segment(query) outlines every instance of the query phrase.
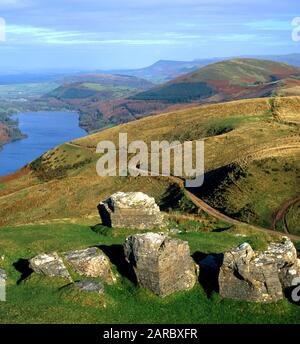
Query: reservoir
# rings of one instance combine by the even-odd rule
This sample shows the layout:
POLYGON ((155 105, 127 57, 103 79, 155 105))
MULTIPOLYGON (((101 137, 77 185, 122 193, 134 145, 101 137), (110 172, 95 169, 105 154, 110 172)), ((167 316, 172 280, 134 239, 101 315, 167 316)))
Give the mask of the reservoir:
POLYGON ((31 113, 21 113, 13 116, 13 118, 19 120, 19 128, 21 129, 22 133, 28 136, 27 138, 15 141, 11 143, 4 145, 2 150, 0 150, 0 177, 14 172, 40 156, 47 151, 56 146, 68 141, 85 136, 86 132, 79 127, 79 116, 77 113, 63 112, 33 112, 31 113))

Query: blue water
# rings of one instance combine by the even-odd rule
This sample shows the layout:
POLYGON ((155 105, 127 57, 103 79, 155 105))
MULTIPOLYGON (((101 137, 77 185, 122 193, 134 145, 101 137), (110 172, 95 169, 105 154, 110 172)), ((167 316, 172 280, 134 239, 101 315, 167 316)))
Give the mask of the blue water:
POLYGON ((45 152, 54 147, 65 142, 84 136, 87 133, 79 127, 78 115, 77 113, 55 112, 34 112, 30 113, 23 113, 12 116, 19 120, 19 126, 23 134, 28 134, 28 138, 16 141, 5 145, 1 151, 0 149, 0 176, 6 175, 14 172, 40 156, 45 152))

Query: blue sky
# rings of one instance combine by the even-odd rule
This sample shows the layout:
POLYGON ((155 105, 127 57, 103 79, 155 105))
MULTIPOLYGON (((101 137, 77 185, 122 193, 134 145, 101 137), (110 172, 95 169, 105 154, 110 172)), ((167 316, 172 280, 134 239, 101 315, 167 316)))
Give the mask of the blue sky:
POLYGON ((0 71, 14 69, 22 70, 55 69, 99 69, 134 68, 146 66, 160 59, 189 60, 200 58, 240 55, 280 54, 300 52, 300 42, 293 42, 291 35, 293 27, 291 23, 294 17, 300 16, 300 5, 298 0, 89 0, 0 0, 0 16, 6 21, 6 42, 0 42, 0 71))

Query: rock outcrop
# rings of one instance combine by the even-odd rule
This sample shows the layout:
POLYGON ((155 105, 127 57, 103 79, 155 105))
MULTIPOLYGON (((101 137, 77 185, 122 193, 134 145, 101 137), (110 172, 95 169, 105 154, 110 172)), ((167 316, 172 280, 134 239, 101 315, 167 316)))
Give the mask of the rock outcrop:
POLYGON ((100 251, 97 247, 93 247, 85 249, 67 252, 64 255, 67 262, 71 264, 74 269, 78 274, 91 277, 99 277, 108 284, 112 284, 116 282, 116 278, 112 272, 110 262, 106 255, 100 251))
POLYGON ((164 220, 159 208, 155 201, 155 199, 141 192, 130 192, 126 193, 122 192, 117 192, 104 201, 99 204, 98 209, 103 225, 111 227, 133 228, 140 229, 146 229, 159 228, 164 225, 164 220))
POLYGON ((44 253, 40 254, 29 260, 29 265, 32 270, 37 273, 40 274, 51 277, 58 277, 67 278, 71 280, 71 277, 68 271, 63 262, 63 261, 56 252, 51 252, 53 253, 44 253))
POLYGON ((260 252, 254 252, 250 245, 245 243, 233 250, 225 253, 223 261, 219 274, 219 290, 222 297, 242 300, 264 302, 275 302, 282 298, 286 289, 292 286, 292 282, 294 278, 300 276, 300 265, 294 245, 288 238, 284 238, 282 243, 270 243, 266 251, 260 252))
POLYGON ((190 255, 190 251, 188 243, 184 241, 176 239, 170 239, 167 235, 155 233, 146 233, 131 236, 126 239, 124 246, 124 251, 126 259, 130 263, 134 270, 139 284, 143 287, 149 289, 155 294, 163 297, 178 291, 187 290, 193 288, 197 280, 197 268, 190 255))
POLYGON ((288 238, 284 237, 282 243, 270 243, 266 251, 261 253, 259 257, 260 260, 264 259, 275 263, 277 267, 279 272, 279 276, 283 289, 287 289, 293 286, 293 280, 298 277, 300 277, 300 259, 297 258, 297 251, 294 245, 288 238))
POLYGON ((84 281, 75 282, 75 285, 79 290, 89 292, 95 292, 99 294, 103 294, 105 290, 104 289, 103 285, 100 283, 95 281, 83 280, 84 281))

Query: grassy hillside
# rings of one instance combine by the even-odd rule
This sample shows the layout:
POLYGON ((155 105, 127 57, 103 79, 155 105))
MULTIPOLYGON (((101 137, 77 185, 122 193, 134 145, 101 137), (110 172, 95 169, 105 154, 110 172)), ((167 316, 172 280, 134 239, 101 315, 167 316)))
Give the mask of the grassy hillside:
POLYGON ((121 87, 144 90, 151 88, 153 86, 152 82, 148 81, 141 77, 139 77, 128 75, 110 74, 93 73, 89 74, 79 74, 66 77, 63 79, 63 83, 67 84, 74 83, 82 83, 86 82, 88 83, 106 85, 106 86, 121 87))
MULTIPOLYGON (((300 97, 288 97, 287 98, 257 99, 193 107, 143 119, 108 129, 81 139, 69 144, 64 144, 45 154, 29 167, 11 177, 0 180, 6 187, 0 191, 0 219, 2 225, 13 225, 21 223, 42 222, 50 220, 68 218, 97 218, 97 205, 99 201, 115 191, 143 191, 160 199, 171 183, 168 178, 136 177, 98 177, 95 168, 99 156, 95 152, 97 143, 102 140, 112 140, 117 144, 119 132, 127 132, 129 141, 140 139, 148 143, 152 140, 178 140, 182 142, 204 138, 206 151, 205 156, 206 181, 201 189, 192 191, 200 194, 209 204, 238 219, 271 228, 273 217, 283 204, 299 194, 299 127, 300 97)), ((294 224, 289 230, 292 234, 298 232, 294 224)), ((277 230, 284 230, 278 221, 277 230)), ((292 223, 298 223, 291 213, 292 223)))
POLYGON ((275 93, 285 95, 285 92, 290 92, 290 95, 297 95, 300 84, 300 69, 296 67, 281 63, 266 60, 248 59, 232 59, 219 62, 206 66, 195 71, 177 78, 162 86, 133 96, 132 99, 141 100, 163 100, 171 103, 176 102, 181 102, 200 101, 204 99, 208 101, 216 101, 269 96, 275 93), (288 91, 280 91, 288 87, 288 91), (289 86, 290 83, 294 83, 293 87, 289 86), (185 96, 190 93, 190 98, 185 96), (183 88, 186 92, 181 92, 183 88))
POLYGON ((126 97, 134 93, 138 92, 138 89, 124 86, 120 86, 108 85, 99 83, 85 82, 77 83, 65 84, 48 93, 45 97, 53 98, 57 98, 65 101, 80 100, 84 99, 93 98, 88 100, 92 101, 99 100, 103 101, 126 97))
POLYGON ((198 82, 201 80, 223 80, 232 81, 232 83, 242 83, 240 82, 250 83, 267 82, 274 81, 293 75, 299 75, 299 68, 286 64, 272 61, 255 59, 239 58, 241 59, 235 59, 218 62, 202 68, 192 73, 183 76, 174 81, 175 83, 184 82, 182 81, 198 82))
POLYGON ((57 98, 63 100, 79 100, 94 97, 89 101, 102 100, 100 101, 110 100, 118 98, 125 98, 130 95, 139 91, 149 89, 154 85, 150 82, 133 76, 128 76, 104 74, 80 74, 78 75, 70 76, 65 78, 61 86, 48 93, 45 92, 45 98, 57 98))

